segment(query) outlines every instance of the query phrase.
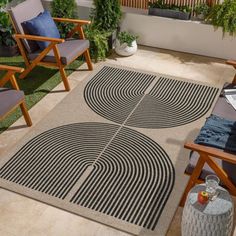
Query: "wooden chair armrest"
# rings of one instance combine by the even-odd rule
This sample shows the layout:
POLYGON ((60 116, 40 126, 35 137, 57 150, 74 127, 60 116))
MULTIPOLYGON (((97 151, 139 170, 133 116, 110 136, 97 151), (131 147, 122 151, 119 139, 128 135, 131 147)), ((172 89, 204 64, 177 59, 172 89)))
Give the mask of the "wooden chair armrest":
POLYGON ((76 24, 83 25, 87 24, 91 24, 91 21, 83 20, 76 19, 62 18, 53 17, 53 20, 57 22, 64 22, 76 24))
POLYGON ((52 38, 40 36, 31 35, 21 34, 15 34, 14 37, 20 39, 24 39, 38 41, 47 41, 55 43, 63 43, 65 40, 64 39, 52 38))
POLYGON ((24 69, 19 67, 10 66, 4 65, 0 65, 0 70, 4 70, 4 71, 6 70, 7 71, 5 75, 0 80, 0 87, 2 87, 10 80, 11 83, 13 88, 17 90, 19 90, 19 86, 18 85, 15 77, 15 73, 20 73, 24 71, 24 69))
POLYGON ((24 69, 23 68, 11 66, 4 65, 0 65, 0 70, 4 70, 20 73, 24 71, 24 69))
POLYGON ((227 60, 226 63, 227 64, 231 65, 235 67, 236 67, 236 61, 234 60, 227 60))
POLYGON ((236 164, 236 155, 232 154, 222 151, 219 149, 202 145, 197 144, 189 142, 185 143, 184 147, 191 150, 195 151, 199 153, 203 153, 212 157, 214 157, 231 163, 236 164))

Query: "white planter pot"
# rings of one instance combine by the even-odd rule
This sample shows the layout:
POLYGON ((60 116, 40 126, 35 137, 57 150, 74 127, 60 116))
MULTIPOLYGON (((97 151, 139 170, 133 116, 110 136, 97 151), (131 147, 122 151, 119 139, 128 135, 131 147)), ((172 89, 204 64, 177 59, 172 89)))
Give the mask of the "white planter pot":
POLYGON ((116 40, 116 44, 115 51, 118 55, 123 56, 130 56, 136 53, 137 49, 137 44, 136 40, 133 41, 131 45, 132 46, 128 46, 126 43, 120 44, 119 40, 116 40))

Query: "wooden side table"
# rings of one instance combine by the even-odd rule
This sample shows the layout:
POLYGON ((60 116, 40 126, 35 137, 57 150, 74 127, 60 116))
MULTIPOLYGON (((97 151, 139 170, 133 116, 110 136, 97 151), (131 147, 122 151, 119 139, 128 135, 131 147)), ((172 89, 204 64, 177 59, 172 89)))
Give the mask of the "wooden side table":
POLYGON ((200 185, 196 185, 189 193, 184 207, 182 219, 182 236, 229 236, 232 234, 233 222, 234 209, 232 200, 227 190, 219 186, 217 190, 219 194, 216 199, 207 203, 203 205, 197 202, 198 191, 205 191, 205 184, 200 185))

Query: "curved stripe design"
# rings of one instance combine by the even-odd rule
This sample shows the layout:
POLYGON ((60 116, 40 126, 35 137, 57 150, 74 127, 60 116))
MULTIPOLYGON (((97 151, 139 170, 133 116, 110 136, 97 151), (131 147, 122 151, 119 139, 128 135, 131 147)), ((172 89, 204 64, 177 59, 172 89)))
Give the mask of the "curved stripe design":
MULTIPOLYGON (((145 135, 131 129, 112 124, 96 123, 80 123, 67 125, 51 129, 35 137, 20 149, 0 170, 0 177, 4 179, 33 190, 59 198, 68 203, 68 200, 73 206, 77 204, 145 228, 154 230, 159 218, 172 190, 174 184, 175 176, 174 168, 171 161, 165 151, 156 143, 145 135)), ((42 194, 40 200, 44 199, 42 194)))
POLYGON ((90 108, 98 114, 105 118, 106 118, 119 124, 122 124, 138 103, 146 90, 155 78, 155 76, 143 73, 128 70, 120 69, 112 67, 104 66, 90 81, 86 86, 84 92, 84 96, 85 100, 90 108))
POLYGON ((35 137, 25 145, 0 169, 0 177, 24 186, 56 197, 64 199, 79 179, 88 166, 92 165, 95 160, 118 129, 118 127, 106 124, 94 123, 77 123, 58 127, 47 131, 35 137))
POLYGON ((187 124, 192 122, 198 119, 204 115, 210 108, 218 92, 217 88, 181 81, 161 77, 157 82, 148 95, 146 95, 135 111, 132 113, 131 117, 127 121, 126 125, 145 128, 168 128, 175 127, 187 124))
POLYGON ((72 202, 109 215, 149 229, 154 230, 159 218, 172 190, 174 184, 175 176, 174 168, 168 156, 160 146, 152 140, 139 132, 123 127, 109 145, 95 164, 95 168, 86 180, 81 186, 71 200, 72 202))
POLYGON ((169 128, 184 125, 192 122, 203 116, 210 108, 219 89, 208 86, 183 81, 160 77, 154 85, 152 83, 156 77, 153 75, 105 66, 97 73, 87 85, 84 93, 84 97, 89 107, 98 114, 107 119, 117 123, 135 127, 156 129, 161 128, 169 128))

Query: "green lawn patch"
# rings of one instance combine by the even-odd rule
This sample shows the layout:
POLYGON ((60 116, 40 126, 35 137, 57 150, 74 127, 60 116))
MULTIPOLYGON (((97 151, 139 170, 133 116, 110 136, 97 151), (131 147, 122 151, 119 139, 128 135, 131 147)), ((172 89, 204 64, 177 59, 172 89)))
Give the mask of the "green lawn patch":
MULTIPOLYGON (((30 109, 62 81, 58 69, 45 67, 41 66, 37 66, 25 79, 17 79, 18 84, 21 90, 23 90, 25 94, 25 98, 28 110, 30 109)), ((20 109, 17 109, 7 116, 4 120, 0 121, 0 133, 7 129, 10 126, 20 117, 22 116, 20 109)), ((0 64, 12 66, 25 67, 22 57, 18 56, 19 57, 0 57, 0 64)), ((83 63, 82 60, 77 60, 69 65, 66 69, 67 76, 70 74, 83 63)), ((1 72, 0 77, 1 79, 4 73, 1 72)), ((8 83, 5 87, 11 87, 8 83)), ((18 75, 15 77, 18 78, 18 75)))

